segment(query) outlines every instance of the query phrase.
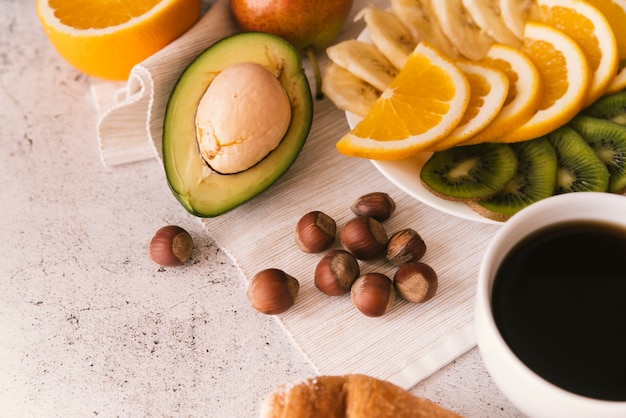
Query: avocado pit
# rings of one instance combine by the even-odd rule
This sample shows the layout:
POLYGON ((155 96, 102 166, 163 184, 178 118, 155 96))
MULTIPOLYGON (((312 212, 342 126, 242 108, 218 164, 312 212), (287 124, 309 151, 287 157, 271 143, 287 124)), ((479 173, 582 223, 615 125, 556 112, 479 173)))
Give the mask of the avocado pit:
POLYGON ((196 137, 201 155, 208 165, 214 170, 223 174, 232 174, 244 171, 255 165, 278 146, 288 130, 291 120, 291 105, 289 97, 282 85, 275 75, 260 64, 249 62, 240 62, 229 66, 216 76, 200 100, 196 113, 196 137))

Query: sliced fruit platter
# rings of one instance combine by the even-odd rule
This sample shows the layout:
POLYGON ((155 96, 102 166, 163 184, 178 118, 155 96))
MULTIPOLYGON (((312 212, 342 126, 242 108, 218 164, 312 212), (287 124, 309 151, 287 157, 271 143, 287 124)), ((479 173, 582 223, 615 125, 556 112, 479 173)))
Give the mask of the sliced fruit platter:
POLYGON ((326 49, 330 62, 323 74, 324 95, 346 113, 351 130, 337 142, 337 150, 344 155, 370 159, 390 180, 425 203, 466 218, 502 222, 527 205, 555 194, 582 191, 602 191, 624 194, 626 186, 626 0, 448 0, 391 0, 389 9, 366 6, 356 17, 366 23, 360 38, 339 42, 326 49))

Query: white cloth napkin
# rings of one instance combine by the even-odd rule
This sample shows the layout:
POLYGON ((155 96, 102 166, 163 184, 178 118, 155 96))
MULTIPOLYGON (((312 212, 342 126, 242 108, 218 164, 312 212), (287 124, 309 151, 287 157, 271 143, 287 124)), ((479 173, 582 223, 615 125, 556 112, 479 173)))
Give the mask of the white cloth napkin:
MULTIPOLYGON (((476 278, 482 253, 497 226, 473 222, 436 211, 405 194, 379 173, 369 161, 341 156, 333 144, 349 129, 344 114, 326 99, 315 102, 314 122, 307 143, 295 163, 281 179, 266 191, 245 204, 219 217, 201 220, 207 232, 230 256, 248 281, 259 269, 279 267, 300 280, 300 293, 294 308, 276 318, 319 374, 365 373, 409 388, 474 346, 473 311, 476 278), (308 211, 321 210, 336 219, 339 230, 352 215, 349 207, 361 195, 373 191, 386 191, 396 200, 398 211, 384 224, 390 234, 406 226, 417 230, 427 243, 428 249, 424 260, 438 272, 440 283, 437 296, 427 303, 418 305, 399 300, 387 315, 381 318, 366 318, 353 306, 349 296, 328 298, 313 286, 313 269, 322 255, 303 254, 294 243, 294 229, 298 219, 308 211)), ((115 165, 160 156, 161 130, 165 105, 175 82, 186 65, 204 48, 235 30, 227 0, 219 0, 193 29, 161 52, 134 68, 127 84, 96 83, 93 87, 94 99, 99 108, 98 136, 104 165, 115 165)), ((395 270, 381 261, 361 264, 362 271, 379 271, 392 276, 395 270)), ((364 26, 348 21, 341 38, 355 38, 364 26)), ((356 1, 352 16, 366 4, 356 1)), ((311 69, 305 59, 305 68, 314 87, 311 69)), ((371 3, 385 6, 387 1, 379 0, 371 3)))

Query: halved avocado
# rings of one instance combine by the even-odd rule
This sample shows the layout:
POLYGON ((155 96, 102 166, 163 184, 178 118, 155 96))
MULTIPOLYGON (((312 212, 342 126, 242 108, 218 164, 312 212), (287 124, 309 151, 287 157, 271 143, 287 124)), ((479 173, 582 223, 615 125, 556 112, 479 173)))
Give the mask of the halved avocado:
POLYGON ((188 66, 179 78, 169 99, 165 113, 163 137, 163 163, 169 185, 176 198, 191 213, 200 217, 215 217, 240 205, 268 188, 292 165, 305 143, 312 123, 313 111, 312 97, 309 84, 298 53, 291 44, 278 36, 259 32, 246 32, 236 34, 223 39, 209 47, 188 66), (199 102, 214 78, 228 66, 242 62, 251 62, 259 64, 279 75, 278 79, 289 97, 292 113, 289 128, 277 147, 258 163, 246 170, 235 174, 222 174, 212 169, 201 156, 196 138, 195 117, 199 102))

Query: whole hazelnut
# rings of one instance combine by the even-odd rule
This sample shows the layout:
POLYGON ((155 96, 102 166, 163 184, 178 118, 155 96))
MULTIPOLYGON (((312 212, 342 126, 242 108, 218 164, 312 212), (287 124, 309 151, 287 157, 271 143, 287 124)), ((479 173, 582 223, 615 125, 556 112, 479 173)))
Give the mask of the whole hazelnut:
POLYGON ((353 284, 351 290, 351 297, 354 304, 360 312, 369 317, 380 317, 389 311, 395 300, 395 292, 391 279, 382 273, 371 272, 360 276, 353 284))
POLYGON ((283 313, 293 306, 297 297, 299 289, 299 282, 293 277, 279 269, 269 268, 259 272, 250 280, 246 294, 247 298, 254 308, 258 311, 265 314, 272 315, 283 313))
POLYGON ((357 259, 350 253, 342 249, 335 249, 326 253, 318 263, 315 270, 314 281, 315 286, 321 291, 327 295, 332 296, 337 296, 344 295, 350 292, 351 286, 360 274, 360 269, 357 259))
POLYGON ((368 260, 384 254, 388 240, 386 231, 382 224, 374 218, 367 216, 359 216, 348 221, 342 230, 340 236, 341 241, 345 249, 352 253, 357 259, 364 260, 368 260))
POLYGON ((189 233, 184 229, 175 225, 169 225, 159 228, 151 240, 149 247, 149 254, 152 260, 159 265, 168 267, 179 266, 183 264, 190 258, 193 248, 193 240, 189 233))
POLYGON ((328 215, 320 211, 313 211, 304 215, 298 222, 296 226, 296 243, 302 251, 309 253, 319 253, 329 248, 335 240, 336 236, 336 222, 328 215))
POLYGON ((437 292, 438 282, 438 276, 432 267, 422 262, 412 262, 400 266, 396 272, 393 279, 394 287, 403 298, 410 302, 417 303, 423 303, 433 298, 437 292))
POLYGON ((410 228, 406 228, 395 233, 391 236, 387 245, 386 259, 393 265, 398 266, 410 262, 419 261, 424 255, 426 251, 426 244, 420 235, 414 230, 410 228))
POLYGON ((387 194, 383 192, 374 192, 372 193, 366 194, 358 198, 351 207, 352 211, 357 215, 364 216, 369 216, 381 222, 389 218, 396 208, 396 205, 393 199, 387 194))

